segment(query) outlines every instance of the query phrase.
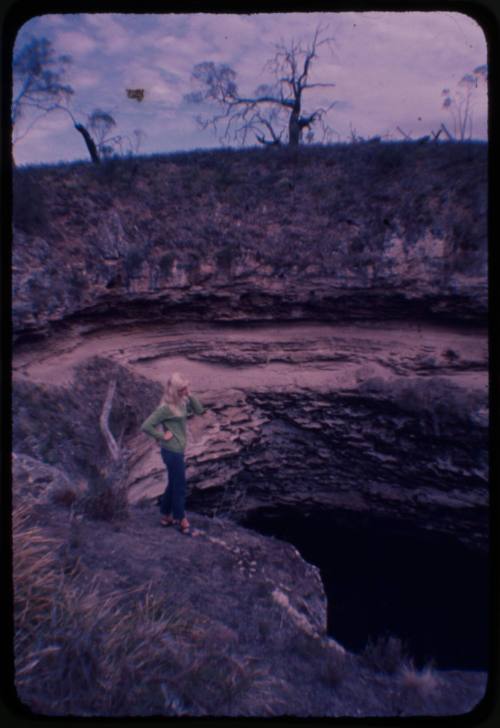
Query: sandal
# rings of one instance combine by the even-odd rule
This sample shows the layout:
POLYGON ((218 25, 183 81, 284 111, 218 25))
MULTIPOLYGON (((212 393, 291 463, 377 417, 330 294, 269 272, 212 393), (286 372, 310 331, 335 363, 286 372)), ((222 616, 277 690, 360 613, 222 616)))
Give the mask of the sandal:
POLYGON ((186 518, 183 518, 179 524, 179 529, 181 533, 185 535, 189 535, 191 533, 190 526, 190 525, 186 518))
POLYGON ((167 527, 172 526, 176 523, 175 518, 174 520, 172 516, 163 515, 160 520, 160 525, 164 527, 167 527))

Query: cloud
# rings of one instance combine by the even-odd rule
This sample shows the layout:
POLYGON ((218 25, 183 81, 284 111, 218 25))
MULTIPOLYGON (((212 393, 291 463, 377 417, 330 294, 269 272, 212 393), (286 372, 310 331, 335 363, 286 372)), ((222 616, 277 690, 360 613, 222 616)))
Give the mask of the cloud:
MULTIPOLYGON (((194 64, 206 60, 229 64, 236 70, 240 92, 252 94, 258 84, 274 80, 264 63, 274 55, 276 44, 294 39, 308 44, 318 26, 334 40, 333 49, 322 45, 312 67, 310 81, 335 83, 334 89, 315 89, 305 94, 305 111, 338 100, 329 117, 333 126, 349 139, 350 122, 364 137, 395 130, 398 124, 409 131, 427 133, 447 116, 442 107, 441 89, 447 87, 454 89, 463 74, 486 62, 486 44, 483 30, 470 18, 457 12, 349 12, 313 12, 242 14, 182 13, 133 14, 92 13, 37 16, 22 27, 19 40, 38 34, 50 38, 57 53, 67 52, 75 58, 68 81, 75 87, 74 107, 83 116, 97 106, 112 112, 122 133, 129 133, 140 126, 148 134, 142 150, 152 151, 207 146, 218 143, 209 132, 201 133, 192 119, 197 110, 183 104, 183 95, 192 90, 191 73, 194 64), (126 98, 126 88, 145 88, 145 97, 141 103, 126 98)), ((59 155, 61 149, 55 128, 51 138, 49 125, 27 136, 18 147, 24 158, 59 155)), ((487 106, 486 90, 482 88, 476 93, 475 128, 485 137, 487 106)), ((71 136, 75 156, 82 157, 82 141, 73 131, 63 148, 71 150, 71 136)))
POLYGON ((78 69, 72 76, 72 82, 79 92, 84 89, 95 89, 99 87, 103 78, 100 73, 96 71, 82 69, 78 69))
POLYGON ((85 56, 95 51, 97 46, 96 40, 83 32, 75 31, 64 31, 57 34, 57 48, 58 52, 67 54, 80 60, 85 56))
POLYGON ((85 23, 98 43, 100 52, 108 56, 126 51, 129 54, 133 48, 134 53, 138 51, 141 43, 140 38, 137 34, 128 30, 116 15, 111 14, 98 13, 85 15, 85 23))

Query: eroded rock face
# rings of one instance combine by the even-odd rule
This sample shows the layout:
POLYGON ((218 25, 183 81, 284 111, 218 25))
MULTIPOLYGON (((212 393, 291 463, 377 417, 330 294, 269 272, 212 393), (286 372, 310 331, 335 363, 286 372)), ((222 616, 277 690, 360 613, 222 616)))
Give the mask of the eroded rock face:
POLYGON ((127 321, 237 321, 322 319, 337 322, 431 317, 435 320, 485 322, 487 308, 486 145, 463 144, 422 147, 400 144, 301 151, 299 160, 283 154, 193 155, 185 160, 146 160, 126 166, 114 177, 86 165, 59 170, 18 171, 18 182, 32 174, 31 199, 21 199, 22 187, 16 186, 13 257, 13 324, 15 337, 38 332, 50 333, 59 321, 109 315, 127 321), (29 206, 45 213, 40 219, 30 220, 29 206))
MULTIPOLYGON (((57 339, 45 355, 30 348, 16 358, 16 377, 70 384, 74 365, 97 352, 141 376, 140 392, 146 392, 148 379, 156 392, 168 373, 178 368, 190 377, 193 388, 207 408, 205 416, 191 419, 187 453, 190 507, 205 513, 226 513, 242 520, 258 508, 289 506, 305 511, 323 506, 405 518, 457 536, 470 543, 485 546, 487 540, 488 472, 487 345, 483 334, 433 327, 342 327, 314 325, 227 328, 186 326, 175 328, 133 328, 57 339)), ((127 431, 128 485, 131 502, 157 496, 165 488, 165 469, 155 442, 129 426, 127 431)))
MULTIPOLYGON (((106 450, 98 429, 98 418, 109 377, 118 374, 117 398, 109 420, 127 463, 130 503, 149 507, 164 489, 166 476, 157 445, 140 432, 140 421, 156 404, 168 373, 182 370, 208 411, 190 422, 187 454, 190 508, 208 548, 192 547, 191 556, 206 558, 206 575, 213 565, 223 591, 235 575, 245 586, 256 576, 258 562, 277 556, 286 560, 283 580, 277 568, 260 586, 269 598, 264 608, 301 636, 324 630, 324 595, 316 574, 287 547, 274 547, 234 525, 272 507, 306 515, 318 509, 392 519, 452 535, 481 550, 488 542, 488 407, 486 191, 485 148, 472 145, 436 145, 431 154, 410 145, 403 151, 385 146, 378 151, 364 148, 307 155, 299 162, 279 156, 224 158, 194 155, 195 166, 166 159, 123 168, 124 177, 84 167, 40 172, 39 201, 47 216, 28 225, 22 214, 15 216, 13 268, 14 381, 18 422, 14 475, 26 493, 45 489, 74 499, 105 462, 106 450), (294 597, 295 568, 304 587, 294 597), (41 403, 49 418, 40 419, 41 403), (79 379, 92 358, 85 380, 79 379)), ((131 576, 142 579, 144 533, 149 533, 144 514, 135 507, 132 526, 121 538, 100 527, 112 569, 114 539, 123 552, 132 541, 143 554, 126 556, 131 576)), ((345 714, 346 701, 328 687, 326 714, 345 714)), ((222 639, 237 643, 237 625, 230 620, 215 626, 222 639)), ((179 549, 180 576, 194 578, 192 561, 179 549)), ((366 714, 391 714, 377 697, 366 714)), ((86 552, 92 565, 100 563, 99 544, 86 552)), ((206 602, 211 579, 194 596, 206 602)), ((363 668, 361 680, 372 684, 374 671, 363 668)), ((215 621, 220 595, 215 594, 210 607, 215 621)), ((42 510, 54 504, 48 495, 40 500, 42 510)), ((81 526, 94 536, 93 524, 81 526)), ((277 670, 288 672, 278 659, 277 670)))
POLYGON ((411 412, 375 397, 367 397, 355 392, 347 394, 306 392, 292 395, 251 397, 239 408, 239 433, 235 434, 231 420, 233 447, 206 443, 203 453, 192 450, 190 459, 191 503, 202 510, 227 510, 235 515, 243 516, 253 509, 265 506, 294 506, 304 512, 317 506, 344 508, 403 517, 424 522, 432 527, 453 532, 470 541, 478 541, 485 545, 487 539, 488 493, 487 429, 483 426, 472 427, 465 421, 452 423, 434 413, 411 412), (247 422, 243 421, 245 409, 248 414, 247 422))
MULTIPOLYGON (((457 536, 467 542, 484 547, 487 541, 488 487, 488 445, 487 352, 483 336, 445 330, 370 330, 301 326, 282 331, 267 328, 209 333, 193 329, 181 337, 151 337, 136 347, 132 337, 121 358, 140 371, 156 378, 171 365, 192 373, 192 381, 208 410, 202 419, 193 418, 187 456, 191 508, 207 513, 225 513, 243 519, 256 508, 293 506, 304 512, 322 506, 405 518, 457 536)), ((163 492, 165 473, 156 445, 140 434, 130 444, 129 492, 132 502, 163 492)))
MULTIPOLYGON (((227 417, 228 435, 233 448, 221 439, 219 446, 206 442, 201 453, 193 447, 190 460, 193 507, 209 512, 210 508, 227 510, 239 517, 258 507, 294 506, 304 513, 317 507, 350 509, 407 518, 444 531, 450 531, 471 542, 487 543, 488 502, 488 434, 486 425, 473 423, 480 409, 465 411, 439 411, 436 402, 425 410, 411 409, 403 403, 388 401, 387 397, 351 392, 322 392, 307 391, 284 394, 250 394, 235 412, 221 410, 222 422, 227 417)), ((429 383, 411 382, 416 390, 429 383)), ((450 385, 448 396, 457 395, 450 385)), ((440 391, 446 397, 446 384, 440 391)))

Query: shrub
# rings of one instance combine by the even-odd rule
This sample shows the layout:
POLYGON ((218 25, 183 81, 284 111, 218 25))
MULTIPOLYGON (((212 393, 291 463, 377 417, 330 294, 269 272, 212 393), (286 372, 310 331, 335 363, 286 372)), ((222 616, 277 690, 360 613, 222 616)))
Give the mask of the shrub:
POLYGON ((13 516, 15 659, 15 680, 19 699, 34 712, 44 715, 104 716, 147 715, 263 715, 277 709, 276 686, 280 688, 281 700, 286 688, 250 658, 232 656, 218 639, 211 641, 200 629, 200 617, 174 587, 170 594, 166 583, 156 587, 153 582, 128 589, 109 587, 106 575, 92 574, 83 566, 65 569, 63 542, 48 537, 42 528, 31 526, 33 513, 25 506, 16 506, 13 516), (202 654, 198 648, 200 638, 204 646, 202 654))
POLYGON ((111 521, 127 518, 128 514, 128 500, 126 487, 125 486, 125 473, 114 472, 107 475, 97 473, 89 479, 87 491, 81 498, 78 504, 78 509, 82 511, 87 517, 98 520, 111 521))
POLYGON ((299 632, 291 644, 291 648, 295 652, 302 658, 307 659, 315 658, 316 659, 323 659, 325 654, 325 647, 322 641, 305 632, 299 632))
POLYGON ((77 492, 73 488, 69 487, 57 487, 51 494, 51 498, 52 502, 58 505, 70 508, 74 504, 77 499, 77 492))
POLYGON ((56 567, 58 562, 56 548, 57 540, 48 538, 40 528, 32 525, 32 508, 26 503, 15 505, 12 518, 12 567, 14 591, 15 660, 17 678, 27 673, 30 660, 30 653, 37 640, 38 629, 49 621, 54 592, 57 592, 59 580, 56 567))
POLYGON ((29 234, 36 234, 42 237, 46 235, 49 219, 46 208, 42 185, 32 170, 15 170, 13 177, 13 225, 19 229, 29 234))
POLYGON ((97 423, 105 400, 108 383, 112 376, 117 376, 117 387, 110 415, 110 428, 117 441, 131 433, 138 432, 143 420, 156 405, 161 395, 161 386, 132 374, 124 368, 107 359, 95 357, 76 367, 74 379, 71 388, 46 386, 26 381, 14 381, 12 400, 13 422, 13 449, 21 454, 28 455, 42 461, 47 460, 63 468, 70 477, 96 478, 99 469, 109 463, 109 454, 97 423), (40 412, 43 412, 43 428, 40 424, 40 412))
POLYGON ((71 288, 72 288, 76 291, 83 289, 86 285, 86 279, 80 271, 73 269, 70 274, 69 281, 68 281, 71 288))
POLYGON ((407 664, 403 665, 398 676, 398 682, 400 687, 399 694, 399 699, 404 707, 404 715, 419 714, 428 715, 430 711, 436 704, 436 700, 439 700, 441 692, 441 683, 437 674, 435 673, 430 665, 424 666, 421 670, 417 670, 411 661, 407 664))
POLYGON ((378 637, 375 641, 369 640, 366 645, 362 654, 365 661, 370 667, 381 672, 390 674, 394 674, 400 671, 407 657, 406 647, 400 638, 388 635, 384 635, 378 637))
POLYGON ((341 683, 346 676, 346 654, 339 649, 334 647, 329 647, 326 651, 323 664, 322 677, 324 682, 328 685, 334 687, 341 683))
POLYGON ((137 270, 141 265, 144 259, 143 253, 137 250, 132 250, 126 253, 124 260, 124 264, 126 272, 129 277, 133 277, 137 270))
POLYGON ((444 422, 452 421, 464 423, 468 422, 472 412, 487 404, 487 395, 477 390, 466 390, 442 377, 436 377, 406 379, 388 382, 379 377, 374 377, 366 380, 360 385, 359 392, 381 396, 402 410, 413 414, 429 413, 437 415, 444 422))
POLYGON ((168 275, 172 270, 175 258, 174 254, 171 252, 165 254, 160 258, 159 262, 159 266, 161 271, 164 275, 168 275))
POLYGON ((219 267, 223 270, 228 271, 236 257, 236 253, 235 246, 228 243, 224 245, 224 247, 218 250, 216 254, 216 262, 219 267))
POLYGON ((242 664, 232 657, 218 652, 196 657, 188 667, 187 674, 188 679, 183 681, 180 691, 185 703, 193 706, 197 705, 216 714, 220 714, 224 707, 233 703, 238 696, 250 689, 252 682, 252 674, 247 665, 242 664))

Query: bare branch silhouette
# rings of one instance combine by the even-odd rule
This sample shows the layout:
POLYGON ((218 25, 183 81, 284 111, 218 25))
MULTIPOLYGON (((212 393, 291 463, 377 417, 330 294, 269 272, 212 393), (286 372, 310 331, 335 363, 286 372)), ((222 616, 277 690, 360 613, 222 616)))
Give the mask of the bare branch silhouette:
POLYGON ((187 102, 198 105, 203 103, 220 108, 207 117, 198 116, 197 121, 203 129, 212 127, 215 133, 221 129, 221 141, 234 140, 244 144, 250 131, 260 143, 271 145, 281 144, 286 129, 287 133, 287 144, 294 147, 300 143, 303 131, 321 120, 334 106, 336 102, 315 109, 309 113, 304 112, 304 93, 312 89, 323 88, 335 88, 335 83, 309 81, 313 61, 318 57, 318 49, 333 42, 331 37, 320 38, 324 30, 318 27, 308 45, 293 40, 287 45, 281 43, 276 46, 276 54, 263 66, 274 78, 273 84, 260 84, 253 95, 241 95, 238 90, 236 72, 228 64, 205 61, 193 67, 192 77, 199 89, 185 96, 187 102))

